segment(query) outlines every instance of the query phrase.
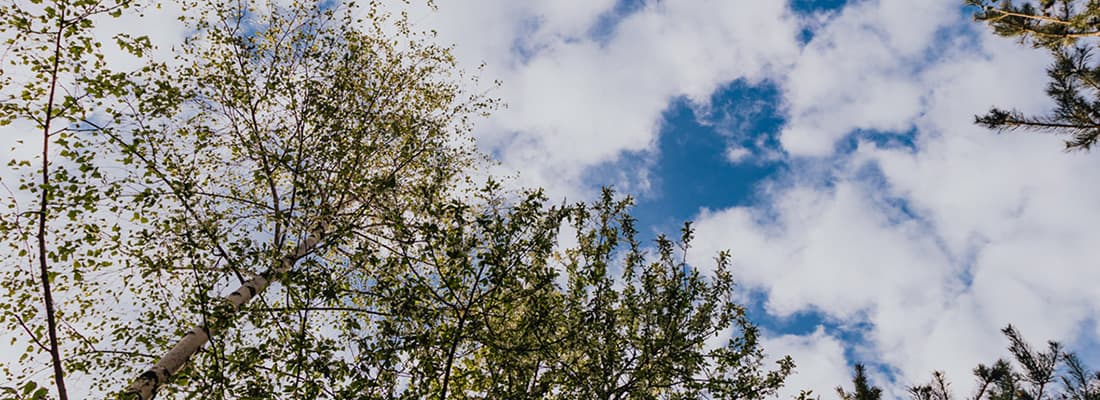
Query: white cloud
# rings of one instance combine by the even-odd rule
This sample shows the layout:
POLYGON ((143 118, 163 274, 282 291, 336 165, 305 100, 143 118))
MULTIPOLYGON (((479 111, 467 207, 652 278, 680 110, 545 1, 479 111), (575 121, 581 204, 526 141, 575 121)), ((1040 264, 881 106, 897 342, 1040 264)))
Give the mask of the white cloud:
MULTIPOLYGON (((784 149, 794 156, 820 156, 794 164, 793 174, 768 187, 760 206, 701 212, 698 224, 699 254, 731 247, 743 282, 768 291, 767 310, 779 316, 812 309, 842 323, 869 322, 865 343, 846 343, 865 361, 880 363, 899 372, 891 394, 903 385, 924 382, 936 368, 946 371, 957 393, 966 393, 972 385, 971 367, 1006 354, 999 328, 1013 322, 1034 343, 1050 340, 1077 341, 1079 335, 1095 335, 1088 325, 1100 308, 1100 265, 1089 254, 1100 227, 1100 191, 1087 183, 1100 179, 1093 154, 1065 154, 1057 138, 1031 134, 996 135, 972 124, 974 116, 995 105, 1041 113, 1050 105, 1044 94, 1046 55, 983 31, 971 42, 935 33, 946 24, 957 23, 955 2, 858 2, 825 24, 782 80, 789 119, 780 136, 784 149), (860 128, 904 133, 914 128, 917 136, 911 148, 863 143, 850 155, 833 153, 835 143, 860 128)), ((823 367, 810 373, 830 373, 829 367, 823 367)))
POLYGON ((671 100, 681 96, 704 103, 719 86, 737 79, 760 80, 771 70, 787 65, 797 54, 798 21, 782 2, 736 1, 676 1, 651 3, 617 21, 608 37, 594 38, 586 36, 600 15, 611 11, 614 2, 602 1, 563 13, 564 5, 506 5, 488 0, 457 5, 442 4, 439 13, 425 17, 422 24, 438 29, 443 42, 455 43, 466 66, 486 61, 485 75, 504 81, 498 93, 509 105, 480 127, 477 133, 481 145, 500 154, 506 169, 521 170, 521 183, 548 187, 551 192, 583 197, 591 189, 583 176, 592 167, 614 162, 627 152, 653 152, 663 113, 671 100), (486 32, 469 26, 487 26, 486 32), (515 49, 526 51, 520 58, 515 49))
POLYGON ((593 26, 599 16, 611 11, 617 2, 616 0, 565 0, 557 1, 532 2, 528 4, 531 13, 538 16, 539 27, 536 36, 540 33, 546 36, 534 40, 538 41, 548 41, 556 37, 563 37, 577 39, 583 38, 585 33, 593 26))
POLYGON ((782 335, 765 339, 762 344, 772 361, 789 354, 795 361, 796 367, 794 372, 786 381, 779 393, 779 398, 788 399, 799 394, 803 390, 812 390, 814 395, 829 399, 833 392, 833 388, 850 380, 849 372, 844 368, 839 368, 835 366, 847 364, 843 345, 840 340, 825 333, 819 326, 814 332, 808 335, 782 335))
POLYGON ((936 32, 945 26, 958 23, 957 0, 905 2, 883 0, 855 2, 815 32, 813 39, 803 50, 791 70, 778 78, 783 82, 788 122, 781 132, 781 141, 785 149, 793 155, 825 156, 832 152, 834 143, 854 129, 866 129, 884 131, 906 131, 912 119, 920 112, 922 89, 917 82, 910 79, 915 69, 923 64, 928 52, 935 49, 936 32))
POLYGON ((751 151, 743 147, 736 146, 732 146, 727 149, 725 154, 727 160, 731 163, 736 164, 746 160, 746 159, 752 155, 751 151))

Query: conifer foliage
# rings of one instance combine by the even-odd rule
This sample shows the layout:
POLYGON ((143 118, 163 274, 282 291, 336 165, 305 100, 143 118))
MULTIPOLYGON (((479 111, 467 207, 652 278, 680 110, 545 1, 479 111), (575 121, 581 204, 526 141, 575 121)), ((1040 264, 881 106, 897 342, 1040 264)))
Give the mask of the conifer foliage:
MULTIPOLYGON (((1045 350, 1037 350, 1027 343, 1016 328, 1010 325, 1001 330, 1009 342, 1008 350, 1012 356, 1012 360, 999 359, 990 365, 980 364, 973 371, 977 385, 975 392, 966 398, 976 400, 1033 400, 1056 399, 1094 399, 1100 394, 1097 390, 1097 376, 1086 371, 1076 356, 1064 350, 1058 342, 1048 342, 1045 350), (1066 367, 1059 372, 1060 365, 1066 367)), ((931 383, 911 387, 910 392, 915 400, 948 400, 953 398, 943 373, 935 372, 931 383)))
POLYGON ((979 7, 974 19, 987 23, 998 35, 1017 38, 1023 43, 1050 51, 1056 60, 1048 69, 1049 81, 1047 93, 1055 103, 1055 109, 1047 115, 1026 115, 1017 111, 993 108, 987 114, 975 117, 978 124, 1000 131, 1022 130, 1070 135, 1065 144, 1067 150, 1089 150, 1100 137, 1100 67, 1095 61, 1093 52, 1100 35, 1100 2, 1081 0, 1042 0, 1038 2, 979 0, 967 0, 966 4, 979 7))
POLYGON ((840 399, 845 400, 880 400, 882 396, 882 389, 871 384, 870 383, 866 374, 866 370, 864 364, 856 364, 854 367, 854 372, 852 381, 853 385, 853 392, 847 392, 841 387, 835 388, 840 399))
MULTIPOLYGON (((1001 330, 1009 342, 1008 349, 1012 359, 999 359, 989 365, 979 364, 973 371, 976 382, 974 392, 964 397, 958 397, 953 393, 943 372, 935 371, 930 382, 909 387, 908 392, 911 400, 950 400, 954 399, 981 400, 1100 400, 1100 373, 1087 369, 1076 355, 1067 351, 1057 342, 1048 342, 1045 349, 1035 349, 1026 341, 1015 327, 1010 325, 1001 330)), ((882 390, 867 384, 861 365, 856 365, 854 378, 855 392, 846 393, 838 387, 842 399, 879 399, 882 390)))

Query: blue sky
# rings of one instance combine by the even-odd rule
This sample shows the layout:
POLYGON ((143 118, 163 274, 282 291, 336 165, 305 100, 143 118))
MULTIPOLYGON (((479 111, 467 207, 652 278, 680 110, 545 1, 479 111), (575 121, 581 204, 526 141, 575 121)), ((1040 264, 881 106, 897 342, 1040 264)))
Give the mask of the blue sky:
MULTIPOLYGON (((752 203, 755 188, 761 181, 778 173, 786 166, 780 161, 765 161, 735 164, 729 160, 727 148, 734 146, 775 151, 777 144, 773 134, 782 123, 782 117, 775 113, 779 101, 775 86, 765 82, 755 85, 749 85, 742 81, 735 81, 716 91, 710 100, 710 107, 721 113, 731 110, 747 110, 725 118, 708 115, 708 111, 695 109, 689 100, 681 98, 674 100, 664 112, 653 163, 649 168, 653 176, 650 190, 638 197, 635 211, 637 218, 657 231, 673 231, 680 223, 691 218, 703 207, 715 209, 752 203), (765 139, 759 145, 756 139, 765 139)), ((633 168, 651 154, 632 154, 620 160, 619 168, 633 168)))
POLYGON ((970 368, 1006 354, 999 328, 1012 322, 1033 341, 1061 340, 1096 361, 1100 296, 1100 267, 1089 252, 1100 227, 1100 191, 1079 183, 1100 179, 1094 155, 1062 152, 1060 138, 1040 135, 998 135, 971 124, 974 116, 994 105, 1041 113, 1051 105, 1043 93, 1048 55, 992 35, 973 21, 960 0, 753 1, 749 0, 620 1, 616 0, 538 1, 479 0, 412 13, 424 26, 437 29, 465 66, 484 64, 481 75, 502 81, 494 91, 509 107, 480 122, 474 134, 480 146, 500 159, 497 175, 517 175, 514 185, 544 187, 553 198, 589 199, 605 184, 636 197, 636 213, 645 234, 674 233, 684 220, 694 220, 698 229, 691 263, 705 269, 714 252, 730 248, 745 300, 766 333, 769 353, 793 355, 799 367, 789 394, 806 387, 828 397, 855 361, 871 364, 873 379, 899 397, 904 386, 925 381, 932 370, 944 370, 961 394, 971 386, 970 368))
MULTIPOLYGON (((780 110, 782 99, 777 84, 769 81, 753 83, 737 80, 724 85, 713 93, 705 110, 686 98, 675 98, 664 112, 656 149, 650 154, 633 153, 619 159, 613 166, 597 167, 591 179, 598 183, 599 170, 609 168, 629 168, 648 167, 651 174, 651 188, 636 198, 635 214, 648 237, 661 233, 674 235, 682 223, 693 219, 701 208, 714 209, 751 205, 764 200, 755 195, 759 186, 785 173, 790 173, 791 165, 782 159, 740 163, 731 162, 728 147, 741 147, 757 153, 765 151, 782 152, 775 134, 785 122, 780 110)), ((825 327, 848 343, 863 341, 864 324, 845 326, 834 322, 821 312, 814 310, 803 311, 786 318, 776 318, 764 309, 766 294, 755 290, 748 298, 750 314, 754 322, 768 331, 799 335, 811 334, 819 326, 825 327)), ((845 1, 791 1, 792 12, 806 15, 833 12, 843 7, 845 1)), ((887 133, 857 132, 837 147, 852 147, 858 137, 897 136, 887 133)), ((914 132, 907 132, 899 136, 881 140, 909 141, 914 132)), ((814 32, 806 28, 800 35, 800 41, 810 41, 814 32)), ((853 360, 859 357, 849 350, 847 356, 853 360)), ((883 372, 891 373, 887 367, 883 372)))

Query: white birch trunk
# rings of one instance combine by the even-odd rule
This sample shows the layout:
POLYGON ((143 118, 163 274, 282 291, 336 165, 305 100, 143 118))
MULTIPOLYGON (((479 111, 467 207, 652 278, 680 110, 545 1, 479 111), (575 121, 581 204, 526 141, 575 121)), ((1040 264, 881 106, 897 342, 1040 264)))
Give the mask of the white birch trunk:
MULTIPOLYGON (((149 400, 153 399, 158 388, 165 383, 196 353, 209 341, 211 332, 205 325, 198 325, 185 334, 175 346, 167 353, 152 367, 140 375, 126 391, 126 395, 143 400, 149 400)), ((232 305, 234 313, 257 295, 263 292, 271 283, 265 276, 261 275, 252 278, 244 283, 236 291, 223 298, 232 305)), ((270 271, 270 275, 274 276, 289 271, 298 260, 312 251, 320 240, 321 232, 314 232, 304 241, 298 244, 293 254, 283 257, 278 267, 270 271)))

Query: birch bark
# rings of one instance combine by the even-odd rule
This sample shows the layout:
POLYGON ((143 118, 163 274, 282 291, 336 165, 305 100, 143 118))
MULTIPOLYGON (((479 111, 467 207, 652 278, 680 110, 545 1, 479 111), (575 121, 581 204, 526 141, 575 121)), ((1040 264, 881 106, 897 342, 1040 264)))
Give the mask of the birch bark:
MULTIPOLYGON (((151 368, 137 377, 128 389, 126 394, 133 398, 145 400, 153 399, 158 388, 182 368, 187 361, 209 341, 212 333, 205 325, 199 324, 190 330, 151 368)), ((250 279, 223 299, 232 306, 234 313, 266 289, 270 284, 273 277, 288 271, 302 258, 315 250, 323 235, 323 229, 309 235, 306 240, 298 244, 294 252, 282 258, 278 267, 250 279)))

